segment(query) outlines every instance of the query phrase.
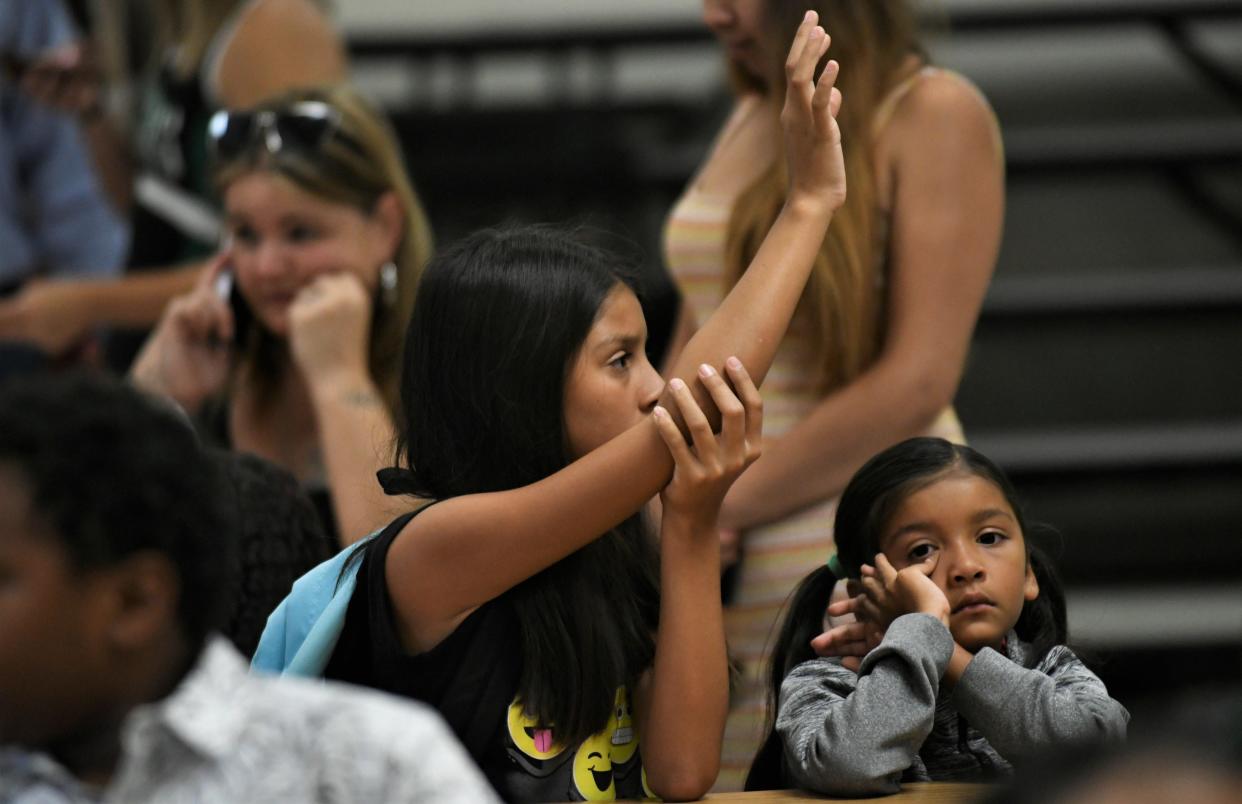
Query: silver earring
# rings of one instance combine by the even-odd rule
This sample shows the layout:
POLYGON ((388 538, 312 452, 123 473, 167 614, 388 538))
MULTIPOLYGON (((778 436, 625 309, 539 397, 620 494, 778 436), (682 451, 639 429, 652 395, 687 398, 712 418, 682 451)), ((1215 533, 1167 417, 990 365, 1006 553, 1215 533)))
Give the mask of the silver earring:
POLYGON ((381 294, 381 300, 383 304, 389 307, 395 306, 397 302, 398 268, 393 261, 387 261, 380 269, 379 281, 381 294))

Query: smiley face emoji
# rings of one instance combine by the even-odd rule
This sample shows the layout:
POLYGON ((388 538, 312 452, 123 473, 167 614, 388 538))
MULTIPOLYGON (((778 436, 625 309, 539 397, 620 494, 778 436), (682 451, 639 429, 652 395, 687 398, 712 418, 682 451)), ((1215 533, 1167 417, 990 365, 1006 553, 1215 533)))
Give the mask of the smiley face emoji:
POLYGON ((573 766, 573 780, 578 793, 586 801, 615 801, 616 793, 613 775, 613 764, 610 756, 612 731, 605 730, 585 740, 577 750, 573 766))
POLYGON ((509 735, 515 747, 528 757, 538 760, 546 760, 557 757, 565 748, 555 740, 553 726, 545 724, 541 724, 534 718, 527 715, 519 701, 515 699, 508 708, 507 721, 509 735))
POLYGON ((626 686, 619 686, 616 692, 613 711, 610 717, 606 731, 610 734, 611 760, 614 765, 622 765, 630 761, 638 747, 638 738, 633 724, 632 711, 628 698, 626 686))

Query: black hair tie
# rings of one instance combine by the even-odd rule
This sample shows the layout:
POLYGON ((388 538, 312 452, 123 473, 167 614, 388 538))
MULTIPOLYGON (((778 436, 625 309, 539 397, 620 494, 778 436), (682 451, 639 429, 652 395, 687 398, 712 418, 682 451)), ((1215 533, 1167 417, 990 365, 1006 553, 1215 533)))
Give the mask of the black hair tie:
POLYGON ((407 469, 396 467, 387 467, 377 471, 377 478, 385 494, 391 496, 420 495, 420 486, 414 473, 407 469))

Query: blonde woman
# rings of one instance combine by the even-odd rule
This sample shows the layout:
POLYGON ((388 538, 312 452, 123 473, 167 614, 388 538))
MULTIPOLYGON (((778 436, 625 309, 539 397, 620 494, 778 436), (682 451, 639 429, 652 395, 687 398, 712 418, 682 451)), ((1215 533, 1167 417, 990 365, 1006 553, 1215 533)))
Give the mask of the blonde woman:
POLYGON ((95 327, 144 328, 154 324, 169 299, 191 288, 205 256, 215 249, 219 229, 219 215, 211 197, 205 152, 207 120, 218 108, 244 109, 285 90, 345 81, 346 59, 342 41, 316 0, 111 0, 94 4, 94 49, 76 45, 46 53, 37 72, 44 80, 28 82, 28 90, 47 103, 78 114, 98 170, 117 207, 131 216, 133 235, 128 265, 145 270, 118 280, 96 282, 66 281, 31 284, 15 298, 0 304, 0 337, 29 341, 53 356, 63 354, 82 342, 95 327), (136 52, 142 65, 134 73, 129 63, 136 52))
POLYGON ((401 509, 380 490, 374 472, 391 462, 398 362, 419 276, 431 250, 431 237, 423 210, 407 177, 394 134, 382 116, 350 90, 343 88, 296 91, 246 112, 218 112, 209 126, 217 187, 224 204, 228 243, 190 293, 174 301, 135 362, 131 377, 142 388, 169 396, 224 444, 266 458, 292 472, 332 512, 327 523, 346 545, 391 519, 401 509))
MULTIPOLYGON (((873 453, 913 435, 933 434, 960 441, 962 433, 951 406, 964 365, 969 340, 999 250, 1004 198, 1001 140, 993 113, 982 95, 962 77, 931 65, 919 41, 913 15, 905 0, 822 0, 813 4, 833 38, 830 56, 849 66, 838 83, 846 100, 840 117, 850 194, 820 249, 810 282, 763 391, 766 414, 764 455, 735 482, 721 509, 722 551, 739 565, 726 621, 731 652, 742 671, 727 728, 719 789, 739 789, 762 732, 763 694, 759 681, 766 643, 782 603, 799 580, 831 553, 834 501, 853 472, 873 453)), ((674 341, 674 353, 735 283, 783 203, 785 182, 778 117, 783 90, 782 58, 790 25, 807 5, 801 0, 704 0, 704 19, 724 46, 736 95, 735 107, 706 160, 667 219, 665 255, 685 298, 674 341)))

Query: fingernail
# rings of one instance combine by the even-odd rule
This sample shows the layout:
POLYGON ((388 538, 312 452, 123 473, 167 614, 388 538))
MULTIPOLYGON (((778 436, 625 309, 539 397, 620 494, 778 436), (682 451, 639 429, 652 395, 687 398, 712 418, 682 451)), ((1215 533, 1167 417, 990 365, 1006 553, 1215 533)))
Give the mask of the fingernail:
POLYGON ((731 356, 727 359, 726 363, 729 368, 735 370, 740 370, 743 366, 741 362, 736 356, 731 356))
POLYGON ((653 415, 657 418, 663 418, 669 415, 666 410, 662 406, 656 405, 653 410, 653 415))
POLYGON ((814 10, 807 10, 804 16, 803 22, 809 22, 815 19, 816 14, 814 10))
POLYGON ((699 375, 705 378, 712 376, 716 372, 711 365, 705 363, 700 365, 699 370, 699 375))
POLYGON ((674 391, 679 391, 685 388, 685 384, 680 378, 674 378, 669 381, 669 387, 674 391))
POLYGON ((823 29, 817 26, 811 31, 810 35, 810 39, 815 40, 823 37, 825 33, 823 29))

